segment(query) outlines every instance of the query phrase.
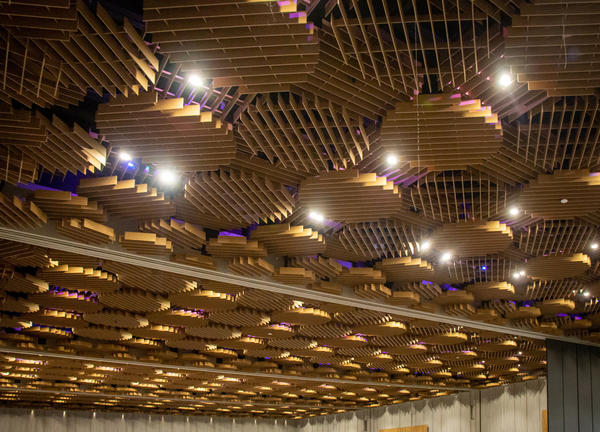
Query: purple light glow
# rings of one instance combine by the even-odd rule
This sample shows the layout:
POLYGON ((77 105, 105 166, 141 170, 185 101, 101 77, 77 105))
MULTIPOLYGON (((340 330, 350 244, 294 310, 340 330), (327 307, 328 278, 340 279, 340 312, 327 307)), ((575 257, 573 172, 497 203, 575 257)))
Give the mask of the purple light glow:
POLYGON ((245 237, 243 235, 228 231, 221 231, 223 232, 219 232, 219 236, 223 236, 238 237, 245 237))

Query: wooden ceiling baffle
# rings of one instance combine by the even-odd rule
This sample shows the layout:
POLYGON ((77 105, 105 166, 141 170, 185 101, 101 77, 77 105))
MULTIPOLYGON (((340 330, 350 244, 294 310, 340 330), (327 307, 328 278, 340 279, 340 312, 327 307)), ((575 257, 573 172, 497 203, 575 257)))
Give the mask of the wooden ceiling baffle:
POLYGON ((337 105, 316 96, 310 99, 305 95, 297 97, 290 93, 286 99, 279 93, 276 98, 258 96, 254 105, 250 105, 241 116, 238 131, 244 143, 254 155, 264 153, 272 164, 276 160, 284 166, 296 171, 316 174, 322 171, 328 171, 332 168, 344 168, 349 165, 355 165, 364 157, 370 146, 369 132, 364 125, 361 116, 348 109, 343 105, 337 105))
POLYGON ((384 177, 379 177, 374 173, 360 173, 355 169, 326 173, 305 180, 300 184, 299 193, 299 202, 302 207, 321 214, 324 218, 342 222, 356 222, 376 220, 387 217, 398 215, 403 208, 399 187, 395 185, 384 177))
POLYGON ((499 151, 502 144, 502 130, 497 115, 493 114, 490 107, 483 106, 480 100, 462 100, 459 94, 444 94, 442 95, 418 95, 413 102, 406 102, 398 104, 386 114, 381 126, 381 142, 386 152, 411 163, 411 167, 426 167, 435 171, 452 170, 463 170, 470 166, 479 165, 499 151))
MULTIPOLYGON (((57 171, 62 174, 80 172, 84 174, 102 169, 106 162, 106 149, 100 140, 91 137, 89 133, 76 124, 69 126, 55 115, 50 120, 40 113, 9 107, 0 114, 0 146, 6 147, 6 152, 27 153, 27 157, 39 164, 51 173, 57 171)), ((29 166, 25 165, 24 178, 29 166)))
POLYGON ((0 194, 0 223, 3 225, 24 228, 33 228, 44 225, 47 221, 47 216, 35 203, 28 200, 23 200, 16 196, 13 196, 12 199, 1 193, 0 194))
POLYGON ((153 233, 166 238, 176 246, 187 249, 200 249, 206 242, 206 233, 199 227, 187 222, 171 218, 172 219, 162 219, 147 221, 139 225, 140 231, 153 233))
POLYGON ((548 96, 580 96, 597 94, 596 90, 600 85, 597 74, 600 64, 597 54, 600 49, 600 31, 596 16, 600 11, 598 4, 581 1, 564 1, 554 2, 537 1, 530 4, 521 4, 519 16, 513 17, 512 24, 507 30, 505 57, 518 82, 527 83, 529 90, 545 90, 548 96))
POLYGON ((556 255, 540 256, 529 259, 525 267, 527 276, 534 279, 547 280, 559 280, 572 277, 582 276, 591 266, 591 260, 589 256, 581 253, 577 253, 572 255, 556 255))
POLYGON ((526 185, 515 201, 521 209, 532 216, 551 220, 568 219, 579 216, 584 216, 600 210, 600 173, 587 171, 589 170, 559 170, 551 174, 541 174, 533 181, 526 185))
POLYGON ((97 222, 106 222, 107 218, 106 214, 102 206, 98 205, 98 203, 83 196, 78 196, 67 191, 39 189, 34 191, 33 195, 31 199, 35 204, 45 212, 50 219, 62 219, 66 217, 70 217, 87 218, 97 222))
POLYGON ((160 45, 160 53, 169 56, 169 60, 180 65, 183 73, 197 73, 205 79, 212 79, 212 87, 224 87, 237 86, 241 94, 286 90, 290 83, 306 82, 318 59, 319 40, 313 25, 307 22, 305 12, 297 11, 297 2, 277 2, 270 0, 224 4, 214 1, 174 1, 167 3, 157 0, 146 0, 144 4, 144 20, 147 24, 146 31, 152 34, 152 41, 160 45))
POLYGON ((465 221, 451 224, 445 224, 431 235, 431 247, 438 250, 449 250, 453 255, 458 257, 481 256, 498 253, 507 249, 511 246, 513 238, 513 234, 510 228, 503 223, 496 221, 465 221))
POLYGON ((94 200, 100 204, 110 215, 125 219, 146 219, 150 217, 171 217, 175 212, 175 207, 171 200, 165 197, 163 192, 158 192, 156 188, 144 183, 137 185, 135 179, 123 180, 119 181, 117 176, 82 178, 77 188, 77 193, 94 200))
POLYGON ((8 61, 5 67, 6 74, 0 89, 0 97, 14 98, 24 105, 30 107, 34 104, 44 107, 54 105, 64 106, 77 105, 91 88, 100 96, 105 90, 114 97, 118 92, 126 95, 134 94, 154 83, 158 60, 126 17, 122 26, 117 24, 102 5, 97 5, 94 14, 82 0, 63 0, 50 3, 36 0, 3 5, 0 15, 0 23, 6 30, 0 34, 2 57, 8 61))
POLYGON ((98 223, 86 218, 81 219, 73 218, 65 218, 57 222, 57 232, 65 236, 75 240, 90 244, 106 244, 113 243, 116 239, 114 229, 105 225, 98 223))
POLYGON ((418 239, 421 230, 412 225, 400 222, 398 219, 387 219, 377 221, 346 224, 339 232, 338 238, 345 248, 360 254, 367 255, 372 259, 391 257, 411 256, 419 250, 418 239))
POLYGON ((199 174, 191 178, 185 186, 185 199, 202 213, 227 222, 244 226, 254 223, 282 221, 292 213, 295 203, 293 196, 285 186, 278 182, 250 171, 245 170, 239 171, 231 169, 227 172, 223 171, 199 174))
POLYGON ((322 234, 317 231, 307 227, 299 226, 292 226, 288 223, 281 224, 261 225, 250 233, 250 239, 259 241, 267 248, 269 252, 277 255, 294 256, 306 256, 324 252, 326 247, 326 242, 322 234))
POLYGON ((183 98, 158 99, 158 92, 151 91, 135 96, 126 97, 120 95, 99 106, 96 122, 98 128, 115 150, 126 152, 135 158, 141 158, 142 163, 149 163, 183 172, 203 170, 214 170, 223 165, 228 165, 235 153, 232 125, 214 118, 212 111, 201 111, 201 106, 197 104, 186 105, 183 98))

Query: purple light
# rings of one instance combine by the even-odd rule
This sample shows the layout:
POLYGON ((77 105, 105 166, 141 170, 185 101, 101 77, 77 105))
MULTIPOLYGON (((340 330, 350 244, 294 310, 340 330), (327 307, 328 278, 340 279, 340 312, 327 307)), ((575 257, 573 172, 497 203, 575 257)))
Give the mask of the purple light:
POLYGON ((128 161, 127 166, 131 168, 135 167, 135 164, 133 162, 129 162, 128 161))
POLYGON ((238 237, 244 237, 243 235, 228 231, 221 231, 223 232, 219 232, 219 236, 223 236, 238 237))
POLYGON ((569 315, 564 313, 561 313, 557 314, 557 317, 568 317, 569 315))
POLYGON ((482 266, 479 268, 483 271, 486 271, 487 270, 487 266, 482 266))
POLYGON ((336 260, 337 262, 346 268, 352 268, 352 263, 348 261, 338 260, 336 260))
POLYGON ((150 171, 150 167, 148 166, 146 166, 144 170, 144 172, 148 173, 150 171))
POLYGON ((420 282, 424 285, 432 285, 433 283, 433 282, 425 280, 423 280, 420 282))

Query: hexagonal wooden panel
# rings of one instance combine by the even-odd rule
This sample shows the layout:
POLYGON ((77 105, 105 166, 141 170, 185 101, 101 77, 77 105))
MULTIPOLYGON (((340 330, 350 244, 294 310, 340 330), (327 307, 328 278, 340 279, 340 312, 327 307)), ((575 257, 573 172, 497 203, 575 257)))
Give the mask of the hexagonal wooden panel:
POLYGON ((202 112, 198 104, 186 105, 183 98, 158 99, 158 92, 153 91, 148 93, 127 97, 118 96, 107 103, 99 105, 96 122, 100 131, 116 150, 126 152, 135 158, 141 158, 141 162, 179 171, 215 170, 221 165, 228 165, 235 153, 232 128, 230 124, 217 119, 213 120, 211 111, 202 112))
POLYGON ((430 241, 433 248, 440 250, 447 250, 451 251, 452 255, 459 257, 480 256, 497 253, 507 249, 511 246, 513 237, 512 230, 506 225, 497 221, 467 221, 450 224, 446 224, 432 234, 430 241))
POLYGON ((394 155, 401 160, 410 162, 410 167, 425 167, 434 171, 455 170, 463 170, 472 165, 480 165, 501 149, 502 141, 502 131, 497 115, 493 114, 490 107, 482 106, 481 100, 461 100, 460 94, 446 94, 442 95, 417 95, 414 101, 397 104, 393 110, 388 111, 382 123, 381 141, 386 153, 394 155))
POLYGON ((541 256, 529 259, 525 267, 527 276, 534 279, 549 280, 559 280, 571 277, 575 277, 583 275, 591 266, 591 261, 589 256, 584 254, 579 253, 571 255, 557 255, 541 256))
POLYGON ((591 173, 586 170, 560 170, 550 174, 542 174, 525 186, 515 201, 521 209, 532 216, 547 219, 570 219, 574 217, 587 215, 600 210, 599 197, 600 199, 600 173, 591 173))
POLYGON ((423 280, 428 280, 434 277, 434 270, 431 264, 420 258, 405 257, 403 258, 395 258, 385 259, 376 265, 376 268, 380 269, 385 275, 388 280, 396 282, 411 282, 423 280))
POLYGON ((216 87, 238 86, 241 93, 271 92, 286 88, 286 84, 308 81, 308 74, 313 71, 318 58, 318 39, 312 25, 306 23, 306 13, 298 10, 295 2, 276 4, 267 0, 243 4, 233 4, 225 6, 217 2, 174 2, 167 6, 159 1, 144 2, 144 20, 147 24, 146 31, 153 34, 153 41, 160 44, 160 52, 168 56, 171 61, 182 65, 182 70, 188 73, 196 72, 206 78, 212 78, 212 85, 216 87))
POLYGON ((269 253, 280 255, 295 256, 300 256, 313 255, 317 253, 324 252, 326 246, 324 236, 317 231, 307 227, 299 226, 292 226, 286 222, 281 224, 262 225, 250 232, 250 239, 259 241, 268 249, 269 253))
POLYGON ((117 176, 82 178, 77 189, 77 193, 97 201, 110 215, 125 219, 144 219, 156 217, 171 217, 175 212, 175 208, 170 199, 165 198, 164 193, 144 183, 137 185, 135 179, 125 180, 118 180, 117 176))
POLYGON ((99 293, 104 292, 112 292, 120 288, 121 284, 113 274, 103 271, 63 264, 52 268, 43 269, 38 272, 37 276, 56 286, 69 289, 81 291, 90 291, 99 293))
POLYGON ((57 232, 69 238, 82 242, 90 244, 106 244, 113 243, 116 238, 113 228, 107 226, 93 221, 87 218, 80 219, 72 218, 66 218, 57 222, 57 232))
POLYGON ((376 173, 360 173, 355 169, 326 173, 304 180, 300 185, 298 196, 299 202, 304 208, 321 215, 326 219, 330 219, 342 222, 351 222, 372 221, 399 214, 403 208, 399 188, 384 177, 378 177, 376 173))
POLYGON ((21 200, 16 196, 9 198, 5 195, 0 193, 0 223, 3 225, 22 228, 33 228, 44 225, 47 221, 47 218, 44 212, 34 203, 30 201, 21 200))

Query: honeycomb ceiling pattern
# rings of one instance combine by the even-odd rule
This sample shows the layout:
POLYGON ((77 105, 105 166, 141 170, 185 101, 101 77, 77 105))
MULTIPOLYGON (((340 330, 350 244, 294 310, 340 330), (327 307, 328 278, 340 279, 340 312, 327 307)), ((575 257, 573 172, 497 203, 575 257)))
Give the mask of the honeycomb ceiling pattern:
POLYGON ((130 9, 113 0, 0 1, 0 225, 169 262, 275 282, 342 297, 320 300, 259 290, 65 251, 0 240, 0 398, 13 404, 104 408, 112 410, 303 417, 400 402, 534 378, 545 373, 543 341, 476 328, 491 324, 600 344, 599 200, 600 152, 598 2, 570 0, 449 1, 327 0, 210 2, 145 0, 130 9), (394 314, 352 306, 352 301, 383 304, 394 314), (440 320, 412 318, 396 306, 445 318, 440 320), (48 350, 60 357, 33 356, 48 350))

